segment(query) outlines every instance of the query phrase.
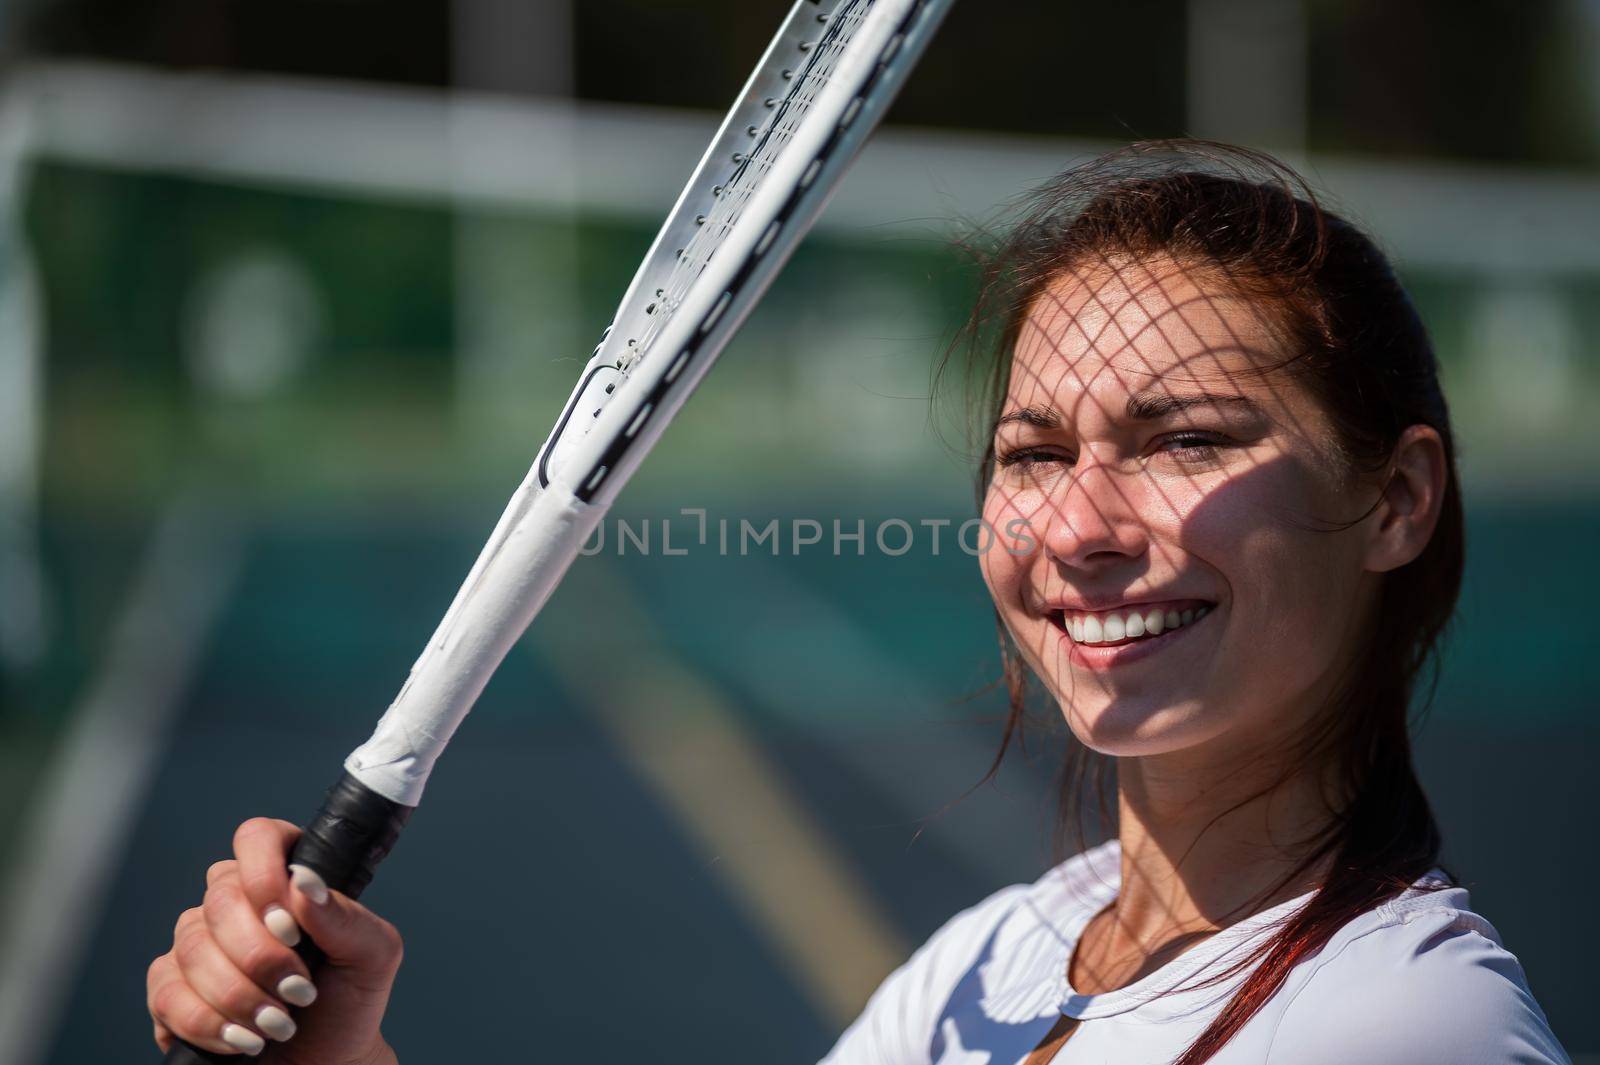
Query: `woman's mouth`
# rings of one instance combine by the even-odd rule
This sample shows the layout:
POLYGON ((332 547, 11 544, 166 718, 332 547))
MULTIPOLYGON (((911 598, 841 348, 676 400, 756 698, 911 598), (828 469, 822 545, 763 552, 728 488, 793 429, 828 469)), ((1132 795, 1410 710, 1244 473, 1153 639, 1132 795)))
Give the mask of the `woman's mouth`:
POLYGON ((1069 643, 1073 659, 1086 667, 1099 669, 1140 659, 1177 641, 1185 632, 1212 612, 1214 604, 1201 600, 1185 600, 1156 604, 1144 604, 1106 611, 1055 610, 1048 613, 1049 620, 1069 643))

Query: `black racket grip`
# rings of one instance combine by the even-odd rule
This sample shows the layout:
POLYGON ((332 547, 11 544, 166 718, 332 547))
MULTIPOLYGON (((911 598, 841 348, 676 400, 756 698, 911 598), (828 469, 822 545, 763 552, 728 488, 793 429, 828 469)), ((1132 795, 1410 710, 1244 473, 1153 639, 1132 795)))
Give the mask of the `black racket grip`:
MULTIPOLYGON (((329 887, 357 899, 373 878, 377 865, 388 855, 414 808, 399 804, 369 789, 346 772, 327 793, 323 805, 305 829, 289 861, 315 870, 329 887)), ((164 1059, 164 1065, 238 1065, 251 1059, 241 1054, 222 1055, 200 1050, 180 1041, 172 1046, 164 1059)), ((310 969, 315 970, 325 957, 307 935, 295 949, 310 969)))

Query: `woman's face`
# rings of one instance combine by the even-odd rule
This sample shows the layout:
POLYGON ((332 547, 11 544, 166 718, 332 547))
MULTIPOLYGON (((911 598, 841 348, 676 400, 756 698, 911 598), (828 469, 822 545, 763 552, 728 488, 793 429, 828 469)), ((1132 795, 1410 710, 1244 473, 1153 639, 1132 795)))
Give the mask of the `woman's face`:
POLYGON ((1326 415, 1287 372, 1247 373, 1285 360, 1287 353, 1267 310, 1200 272, 1162 259, 1124 262, 1061 276, 1033 303, 1014 349, 1008 391, 994 435, 996 459, 983 514, 997 535, 982 561, 986 583, 1022 654, 1059 702, 1075 734, 1089 747, 1118 756, 1162 754, 1220 741, 1248 748, 1288 733, 1317 708, 1350 653, 1377 587, 1364 565, 1364 522, 1342 531, 1328 531, 1365 513, 1376 494, 1346 478, 1326 415))

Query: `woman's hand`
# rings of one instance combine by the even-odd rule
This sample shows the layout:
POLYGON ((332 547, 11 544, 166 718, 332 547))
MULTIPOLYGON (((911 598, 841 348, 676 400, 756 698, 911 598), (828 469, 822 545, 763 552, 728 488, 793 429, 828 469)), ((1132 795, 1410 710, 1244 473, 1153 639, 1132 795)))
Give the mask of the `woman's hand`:
POLYGON ((147 999, 157 1042, 164 1053, 177 1038, 210 1052, 255 1054, 276 1065, 390 1065, 397 1059, 381 1036, 380 1025, 402 955, 402 938, 391 924, 339 893, 330 891, 315 873, 301 866, 290 872, 285 865, 301 830, 287 822, 258 818, 242 823, 233 837, 234 860, 218 862, 209 869, 204 901, 178 918, 172 950, 153 961, 147 976, 147 999), (327 954, 327 961, 313 975, 291 948, 303 931, 327 954))

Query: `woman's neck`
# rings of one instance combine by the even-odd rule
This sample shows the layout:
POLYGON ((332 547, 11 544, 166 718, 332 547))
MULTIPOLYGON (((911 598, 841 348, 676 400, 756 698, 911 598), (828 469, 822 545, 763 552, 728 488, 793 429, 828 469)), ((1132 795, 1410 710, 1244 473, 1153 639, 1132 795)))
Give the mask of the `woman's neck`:
POLYGON ((1120 987, 1160 967, 1211 934, 1271 905, 1293 898, 1318 885, 1325 870, 1321 865, 1302 870, 1309 844, 1326 826, 1330 816, 1318 772, 1286 772, 1283 761, 1257 756, 1246 758, 1130 758, 1118 762, 1118 785, 1121 885, 1115 902, 1088 927, 1073 962, 1072 982, 1080 991, 1091 992, 1120 987))
POLYGON ((1122 918, 1141 924, 1160 925, 1160 914, 1190 924, 1204 921, 1219 929, 1281 898, 1301 893, 1315 882, 1283 883, 1305 859, 1307 843, 1317 837, 1331 816, 1316 773, 1284 773, 1282 766, 1260 765, 1257 773, 1238 767, 1232 772, 1201 778, 1171 771, 1153 759, 1127 759, 1120 764, 1118 793, 1122 878, 1117 905, 1122 918))

